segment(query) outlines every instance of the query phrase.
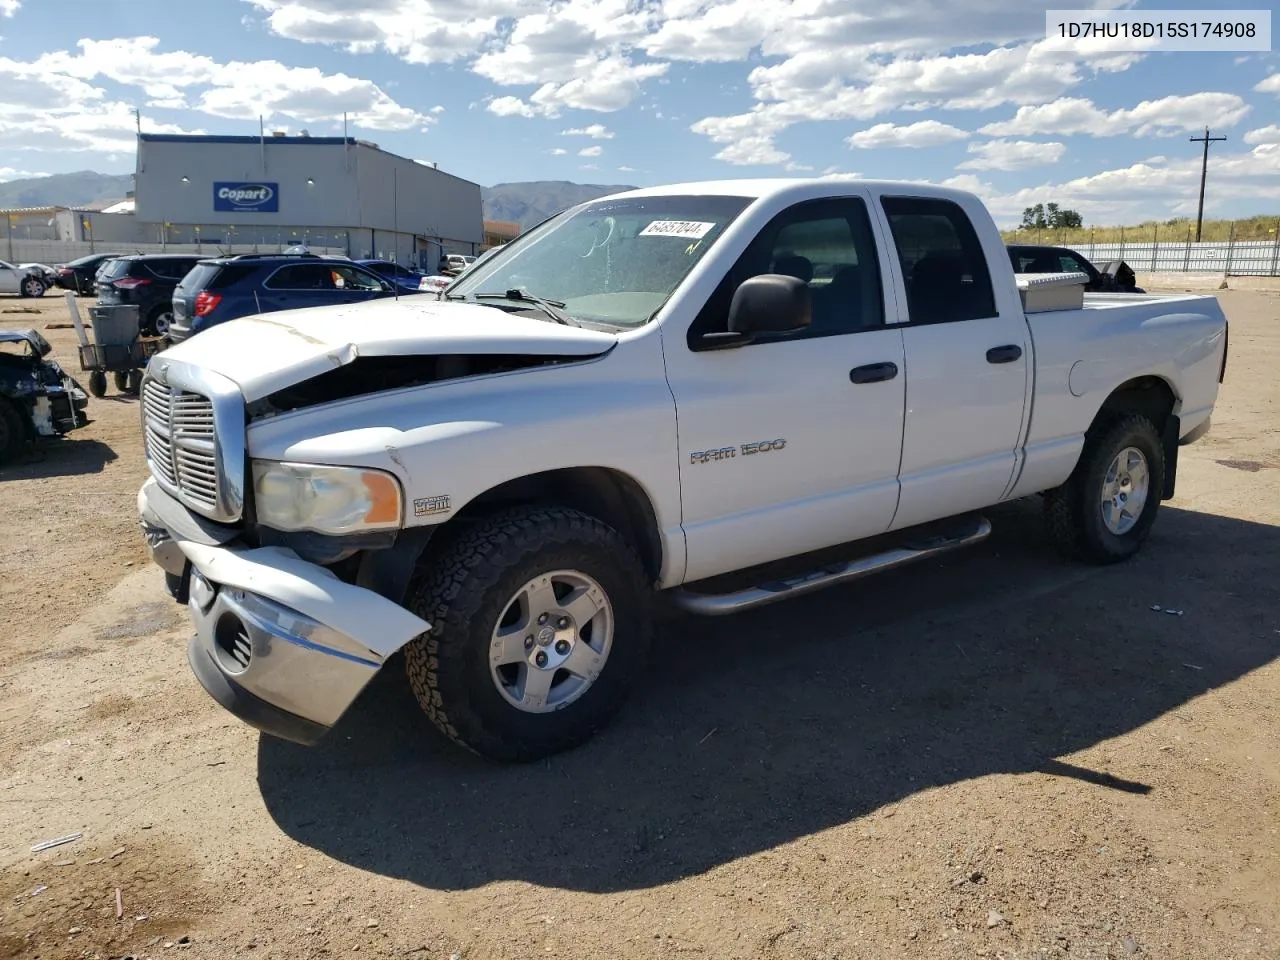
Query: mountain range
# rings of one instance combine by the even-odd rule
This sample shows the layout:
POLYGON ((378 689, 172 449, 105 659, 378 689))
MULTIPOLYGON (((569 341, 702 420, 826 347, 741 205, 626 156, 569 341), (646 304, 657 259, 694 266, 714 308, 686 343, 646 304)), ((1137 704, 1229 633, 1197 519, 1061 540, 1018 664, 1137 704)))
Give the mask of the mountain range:
MULTIPOLYGON (((579 203, 612 193, 632 189, 626 185, 579 184, 567 181, 534 181, 502 183, 482 188, 483 217, 487 219, 518 222, 523 230, 562 210, 579 203)), ((132 176, 101 174, 90 170, 42 177, 21 179, 0 183, 0 208, 59 206, 81 206, 122 199, 133 189, 132 176)))

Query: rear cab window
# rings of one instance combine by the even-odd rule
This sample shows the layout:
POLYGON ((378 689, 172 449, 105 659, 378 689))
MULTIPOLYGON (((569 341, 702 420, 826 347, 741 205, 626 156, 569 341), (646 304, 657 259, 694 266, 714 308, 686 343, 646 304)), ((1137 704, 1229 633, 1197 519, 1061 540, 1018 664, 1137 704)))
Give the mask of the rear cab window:
POLYGON ((883 197, 882 207, 888 220, 900 263, 907 294, 909 321, 914 324, 956 322, 997 316, 991 275, 981 243, 966 213, 958 204, 945 199, 913 197, 883 197))

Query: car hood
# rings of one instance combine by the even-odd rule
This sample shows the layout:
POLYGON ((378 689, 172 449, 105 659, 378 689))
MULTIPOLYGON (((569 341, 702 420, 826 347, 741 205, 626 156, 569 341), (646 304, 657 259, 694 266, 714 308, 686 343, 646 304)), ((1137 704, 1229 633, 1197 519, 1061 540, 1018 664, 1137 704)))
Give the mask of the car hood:
POLYGON ((42 358, 47 356, 51 351, 51 346, 40 334, 33 329, 22 331, 0 330, 0 342, 24 342, 29 343, 37 356, 42 358))
POLYGON ((589 357, 607 352, 617 343, 614 334, 557 324, 534 314, 513 314, 493 307, 415 297, 387 299, 360 304, 317 307, 248 316, 214 326, 164 351, 150 362, 152 366, 164 366, 166 358, 215 372, 235 382, 248 403, 363 357, 467 355, 505 355, 589 357))

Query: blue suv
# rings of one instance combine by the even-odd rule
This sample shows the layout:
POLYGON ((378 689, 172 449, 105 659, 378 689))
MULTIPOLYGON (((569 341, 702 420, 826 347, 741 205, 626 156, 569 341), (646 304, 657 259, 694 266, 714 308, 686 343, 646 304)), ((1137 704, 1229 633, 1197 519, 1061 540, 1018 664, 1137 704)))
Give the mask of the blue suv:
POLYGON ((393 284, 347 258, 310 255, 247 254, 209 259, 198 262, 175 289, 172 300, 173 314, 168 333, 169 341, 180 342, 216 324, 248 315, 322 305, 356 303, 397 295, 393 284))

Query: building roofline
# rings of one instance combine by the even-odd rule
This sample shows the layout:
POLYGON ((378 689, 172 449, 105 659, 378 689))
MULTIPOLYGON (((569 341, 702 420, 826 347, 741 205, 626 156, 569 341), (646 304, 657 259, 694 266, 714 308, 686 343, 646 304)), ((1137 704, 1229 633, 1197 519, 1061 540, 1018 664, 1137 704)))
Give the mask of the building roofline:
POLYGON ((206 143, 256 145, 262 143, 271 144, 339 146, 344 145, 372 150, 381 154, 428 169, 435 173, 468 184, 479 186, 476 182, 442 169, 428 162, 414 159, 384 149, 369 141, 353 137, 278 136, 226 135, 201 135, 137 133, 139 142, 174 143, 206 143))
POLYGON ((210 143, 245 144, 255 144, 265 141, 274 144, 304 144, 327 145, 355 145, 359 142, 354 137, 270 136, 263 137, 244 135, 199 135, 138 133, 138 140, 145 142, 210 143))

